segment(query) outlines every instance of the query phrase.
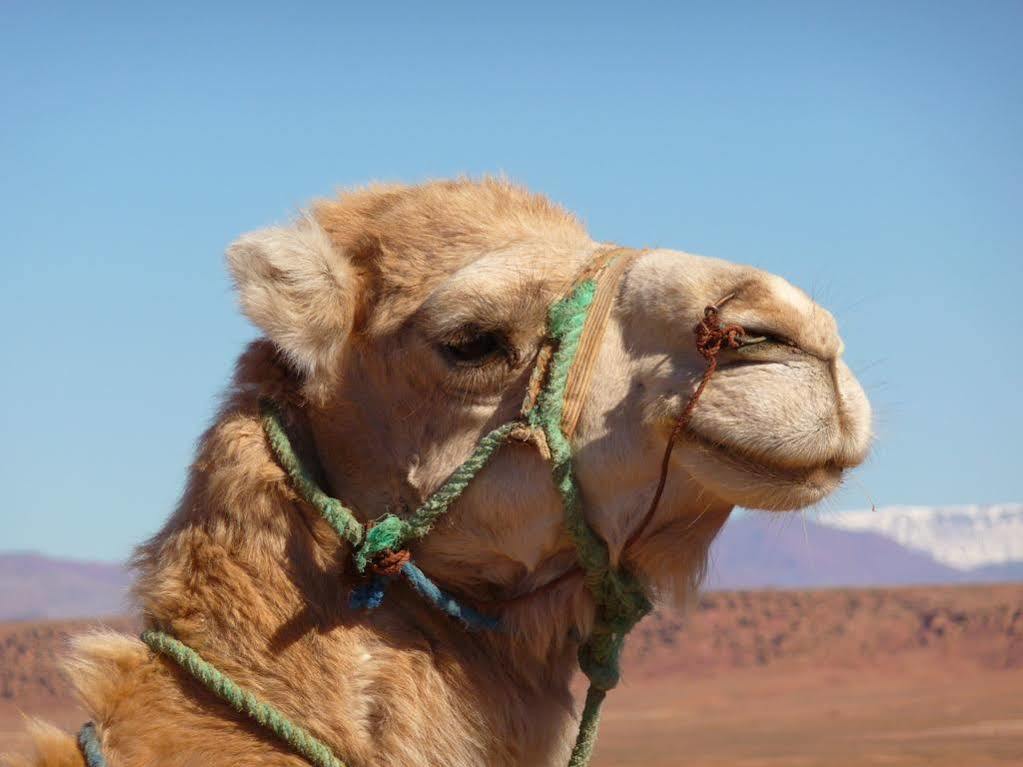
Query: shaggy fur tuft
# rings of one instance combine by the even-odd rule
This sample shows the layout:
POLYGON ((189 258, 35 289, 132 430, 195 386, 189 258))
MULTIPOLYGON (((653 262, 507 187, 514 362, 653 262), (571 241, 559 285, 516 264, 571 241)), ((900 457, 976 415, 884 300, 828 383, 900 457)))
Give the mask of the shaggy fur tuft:
POLYGON ((85 762, 74 737, 43 721, 36 719, 28 719, 25 725, 34 748, 31 757, 22 755, 0 754, 0 763, 9 767, 85 767, 85 762))

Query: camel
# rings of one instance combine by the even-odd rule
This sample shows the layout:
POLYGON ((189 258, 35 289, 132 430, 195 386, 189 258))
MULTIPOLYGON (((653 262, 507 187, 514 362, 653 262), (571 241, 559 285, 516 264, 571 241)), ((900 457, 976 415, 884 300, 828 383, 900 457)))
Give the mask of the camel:
MULTIPOLYGON (((393 581, 374 610, 351 601, 365 581, 352 546, 302 489, 266 435, 266 402, 272 402, 294 454, 316 487, 351 511, 354 524, 371 531, 380 519, 404 520, 442 487, 495 428, 515 420, 534 382, 551 323, 549 308, 571 292, 595 261, 626 253, 610 290, 606 322, 589 352, 590 379, 579 395, 569 446, 583 523, 606 554, 609 572, 627 573, 651 600, 685 607, 703 577, 709 545, 735 506, 784 512, 817 503, 840 485, 846 472, 864 461, 871 441, 871 414, 866 395, 842 359, 843 346, 833 316, 786 280, 751 267, 661 248, 625 252, 592 240, 580 222, 558 205, 504 180, 484 179, 366 187, 315 203, 292 223, 244 235, 226 252, 241 308, 263 334, 243 352, 219 413, 200 441, 181 501, 162 529, 135 552, 135 596, 146 628, 165 632, 312 735, 348 767, 565 765, 571 754, 578 715, 570 689, 578 654, 600 618, 598 601, 582 569, 550 463, 552 446, 528 431, 503 442, 428 532, 407 546, 415 566, 467 610, 500 620, 499 630, 473 630, 426 601, 404 580, 393 581), (727 330, 710 379, 692 332, 710 316, 727 330)), ((217 697, 171 659, 134 637, 101 631, 76 638, 66 669, 94 723, 98 746, 111 767, 309 764, 295 749, 217 697)), ((11 765, 81 767, 87 762, 74 736, 33 721, 34 754, 11 765)))

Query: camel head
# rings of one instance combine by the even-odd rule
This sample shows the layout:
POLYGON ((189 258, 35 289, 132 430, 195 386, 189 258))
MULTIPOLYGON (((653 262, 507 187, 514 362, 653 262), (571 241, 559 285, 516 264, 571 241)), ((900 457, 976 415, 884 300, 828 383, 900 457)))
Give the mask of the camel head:
MULTIPOLYGON (((482 435, 517 416, 546 330, 548 311, 601 248, 574 217, 545 199, 501 181, 431 183, 413 187, 373 187, 318 203, 294 225, 246 234, 227 252, 243 310, 274 344, 299 384, 312 443, 329 490, 367 520, 417 507, 470 455, 482 435)), ((656 590, 680 592, 698 577, 708 544, 734 506, 783 511, 815 504, 841 484, 844 473, 864 460, 870 439, 870 409, 863 391, 842 359, 843 345, 832 315, 782 278, 750 267, 665 249, 639 253, 621 277, 572 444, 574 468, 589 523, 608 544, 613 561, 626 563, 656 590), (708 305, 719 305, 721 322, 739 324, 757 343, 721 352, 720 362, 670 460, 664 497, 642 535, 630 541, 651 503, 669 433, 700 379, 706 364, 695 347, 693 330, 708 305)), ((512 442, 503 447, 441 522, 414 550, 417 561, 440 582, 478 598, 506 598, 538 588, 571 566, 574 556, 549 465, 534 444, 512 442)))

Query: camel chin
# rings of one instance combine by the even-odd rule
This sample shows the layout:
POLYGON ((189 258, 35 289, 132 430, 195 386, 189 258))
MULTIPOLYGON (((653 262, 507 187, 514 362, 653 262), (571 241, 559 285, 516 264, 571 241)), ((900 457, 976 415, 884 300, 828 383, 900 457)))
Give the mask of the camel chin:
POLYGON ((840 487, 845 470, 839 466, 829 463, 798 469, 784 468, 759 462, 710 442, 696 437, 683 457, 677 456, 674 463, 685 462, 685 470, 694 476, 698 483, 714 495, 734 506, 773 511, 792 511, 816 504, 840 487))

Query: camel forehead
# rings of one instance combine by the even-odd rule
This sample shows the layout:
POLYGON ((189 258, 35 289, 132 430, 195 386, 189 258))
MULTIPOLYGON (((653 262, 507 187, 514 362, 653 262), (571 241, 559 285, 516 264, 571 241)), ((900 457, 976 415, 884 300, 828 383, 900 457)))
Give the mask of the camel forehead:
POLYGON ((495 247, 529 239, 549 239, 556 242, 587 239, 586 231, 574 216, 545 197, 504 181, 486 179, 481 181, 439 181, 416 186, 377 185, 342 194, 337 200, 323 201, 316 206, 316 217, 334 241, 344 250, 363 248, 368 255, 373 250, 366 245, 379 244, 381 253, 372 255, 385 259, 407 260, 412 255, 430 254, 438 265, 448 265, 451 270, 464 264, 467 255, 479 255, 495 247))
POLYGON ((502 180, 486 179, 430 182, 419 186, 374 186, 342 194, 339 199, 317 203, 313 214, 339 251, 351 258, 366 276, 376 305, 372 325, 391 325, 415 311, 438 286, 459 274, 458 283, 468 284, 471 274, 500 281, 510 265, 522 264, 534 279, 561 283, 591 242, 584 228, 573 215, 543 196, 502 180))

